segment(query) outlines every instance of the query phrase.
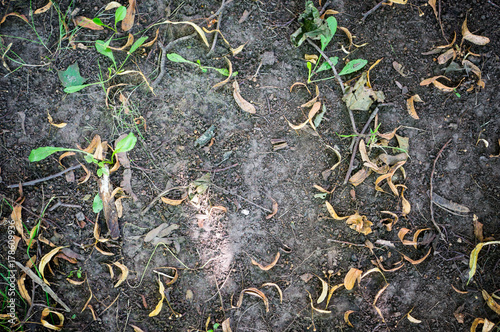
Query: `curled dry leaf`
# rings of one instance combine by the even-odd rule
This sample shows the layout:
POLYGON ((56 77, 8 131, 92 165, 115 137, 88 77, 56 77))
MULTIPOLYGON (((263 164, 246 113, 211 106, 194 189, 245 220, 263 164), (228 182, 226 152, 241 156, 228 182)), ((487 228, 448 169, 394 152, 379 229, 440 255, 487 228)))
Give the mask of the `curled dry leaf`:
POLYGON ((451 92, 453 91, 460 86, 461 83, 454 87, 450 87, 445 85, 438 81, 436 81, 440 78, 444 78, 448 80, 450 80, 448 78, 442 75, 438 75, 440 76, 436 76, 423 80, 420 84, 421 86, 425 86, 431 84, 431 83, 436 87, 442 91, 447 92, 451 92))
POLYGON ((237 304, 237 308, 241 307, 243 299, 244 294, 246 293, 250 295, 258 297, 262 299, 264 303, 266 308, 266 312, 269 312, 269 305, 268 300, 264 293, 256 288, 248 288, 241 291, 237 304))
POLYGON ((354 186, 358 186, 360 184, 371 174, 372 170, 372 169, 367 167, 363 167, 363 168, 350 177, 349 182, 350 183, 354 186))
POLYGON ((493 311, 499 315, 500 315, 500 305, 494 300, 493 296, 488 293, 487 291, 483 290, 482 291, 482 295, 487 304, 493 311))
POLYGON ((349 218, 349 216, 341 217, 338 216, 333 207, 327 200, 325 203, 328 211, 332 217, 333 219, 338 220, 343 220, 349 218))
POLYGON ((397 130, 398 130, 402 127, 401 126, 397 126, 392 132, 385 133, 381 133, 377 131, 377 136, 387 140, 392 140, 396 134, 397 130))
POLYGON ((317 60, 318 60, 318 56, 314 54, 310 55, 309 54, 305 54, 304 57, 305 60, 314 63, 312 64, 316 64, 317 60))
POLYGON ((76 285, 83 285, 81 284, 85 283, 86 280, 85 279, 80 281, 75 280, 68 278, 65 279, 71 284, 76 285))
POLYGON ((48 0, 50 1, 44 6, 34 11, 35 16, 36 14, 40 14, 45 12, 49 10, 52 6, 53 5, 52 0, 48 0))
POLYGON ((159 34, 159 27, 156 31, 155 38, 148 42, 143 44, 142 47, 147 48, 145 47, 150 47, 155 43, 158 38, 159 34))
POLYGON ((129 0, 129 6, 126 11, 126 15, 122 22, 121 26, 123 31, 128 31, 132 28, 134 24, 135 14, 136 0, 129 0))
POLYGON ((134 332, 144 332, 142 329, 132 324, 129 324, 133 329, 134 332))
POLYGON ((350 314, 356 312, 352 310, 349 310, 344 313, 344 320, 349 326, 354 327, 349 320, 349 316, 350 314))
POLYGON ((27 273, 23 273, 17 281, 19 292, 23 299, 25 299, 30 307, 31 305, 31 297, 28 292, 25 286, 26 274, 27 273))
POLYGON ((352 35, 348 29, 344 27, 338 27, 338 29, 343 31, 346 35, 349 41, 349 44, 348 49, 352 48, 350 47, 352 46, 356 46, 354 47, 359 48, 367 45, 369 43, 363 43, 365 44, 358 45, 353 42, 353 39, 356 38, 356 37, 352 35))
POLYGON ((200 36, 207 47, 210 47, 208 41, 204 32, 199 26, 194 23, 187 21, 174 22, 172 21, 167 20, 159 24, 165 24, 167 23, 176 25, 179 24, 187 24, 193 27, 200 36))
POLYGON ((126 44, 121 47, 116 47, 108 46, 108 48, 114 50, 121 51, 125 50, 125 48, 129 47, 133 44, 134 40, 134 36, 133 35, 129 33, 128 38, 126 44))
POLYGON ((224 85, 229 82, 232 76, 233 72, 232 64, 226 55, 224 58, 226 62, 228 65, 228 74, 225 80, 222 81, 216 84, 212 87, 212 89, 216 89, 224 85))
POLYGON ((319 89, 317 85, 316 86, 316 96, 312 99, 305 103, 300 106, 300 107, 304 108, 308 108, 314 106, 319 96, 319 89))
POLYGON ((254 106, 249 102, 244 99, 243 98, 240 93, 240 89, 237 81, 236 79, 233 83, 233 87, 234 91, 233 92, 233 96, 235 100, 238 105, 242 110, 251 114, 255 114, 256 110, 254 106))
POLYGON ((332 312, 328 310, 323 310, 315 307, 313 303, 312 297, 309 291, 306 290, 307 294, 308 293, 310 300, 311 308, 317 312, 320 313, 330 314, 332 312))
POLYGON ((290 92, 292 92, 293 88, 296 86, 304 86, 307 90, 310 95, 311 95, 311 93, 309 89, 305 83, 299 82, 295 82, 290 88, 290 92))
POLYGON ((322 284, 322 291, 318 299, 317 300, 317 304, 319 304, 323 302, 326 298, 328 293, 328 283, 318 276, 317 275, 318 280, 319 278, 322 284))
POLYGON ((478 221, 478 217, 474 213, 473 218, 474 234, 476 238, 477 238, 479 242, 483 242, 484 238, 483 231, 483 225, 482 223, 478 221))
POLYGON ((58 123, 54 123, 53 119, 50 114, 51 113, 47 113, 48 120, 50 124, 58 128, 63 128, 68 124, 63 122, 56 124, 58 123))
POLYGON ((75 25, 85 28, 93 30, 104 30, 104 27, 99 25, 98 25, 92 21, 93 20, 83 16, 79 16, 75 18, 74 17, 74 21, 75 25))
POLYGON ((465 59, 462 62, 462 64, 466 70, 471 71, 478 77, 478 80, 477 85, 483 88, 485 88, 485 83, 482 79, 482 74, 480 69, 474 64, 470 61, 465 59))
POLYGON ((337 163, 334 164, 330 169, 330 171, 332 171, 336 169, 340 164, 342 159, 341 155, 337 147, 337 146, 332 147, 329 145, 326 146, 331 149, 334 152, 338 159, 337 163))
POLYGON ((356 211, 356 213, 350 216, 349 217, 346 221, 350 228, 355 230, 360 233, 367 235, 371 233, 372 231, 371 226, 374 224, 370 221, 369 221, 365 215, 359 215, 356 211))
POLYGON ((112 1, 108 3, 104 9, 106 11, 114 9, 119 7, 122 6, 121 4, 116 1, 112 1))
POLYGON ((414 260, 403 254, 403 258, 411 263, 411 264, 416 265, 420 264, 421 263, 428 257, 431 252, 432 248, 429 248, 429 250, 425 256, 417 260, 414 260))
POLYGON ((44 270, 46 266, 55 255, 63 248, 66 248, 62 246, 60 246, 50 251, 50 252, 43 256, 39 264, 39 268, 38 269, 40 273, 42 276, 44 282, 48 285, 50 285, 50 283, 45 279, 44 274, 44 270))
POLYGON ((399 219, 398 217, 395 213, 388 211, 381 211, 379 212, 386 214, 388 214, 393 217, 391 218, 385 218, 380 220, 381 223, 385 226, 387 231, 392 231, 392 227, 397 223, 399 219))
POLYGON ((455 59, 457 55, 454 49, 452 48, 450 48, 444 53, 440 55, 437 59, 438 64, 444 64, 450 60, 451 59, 455 59))
POLYGON ((272 213, 266 216, 266 219, 270 219, 275 216, 278 210, 278 203, 271 197, 269 198, 273 201, 272 208, 272 213))
POLYGON ((401 194, 400 194, 402 202, 402 216, 404 217, 408 215, 410 213, 411 209, 411 205, 408 200, 404 197, 404 190, 408 188, 407 187, 403 185, 396 185, 396 188, 401 187, 401 194))
POLYGON ((415 233, 413 237, 413 241, 414 243, 413 245, 416 250, 417 248, 418 243, 417 240, 418 242, 418 237, 420 234, 421 233, 428 230, 432 230, 429 228, 426 228, 422 229, 418 229, 415 233))
POLYGON ((387 288, 389 286, 388 282, 383 288, 378 291, 373 302, 373 305, 374 307, 379 298, 382 294, 387 288))
POLYGON ((280 303, 282 303, 283 297, 283 296, 282 292, 280 288, 277 284, 273 283, 264 283, 261 287, 271 286, 276 288, 279 294, 280 299, 280 303))
POLYGON ((481 45, 482 46, 488 44, 490 41, 490 39, 484 36, 475 35, 470 32, 467 26, 467 17, 466 17, 462 26, 462 33, 463 39, 467 40, 472 43, 477 45, 481 45))
POLYGON ((42 312, 41 318, 41 322, 43 326, 47 328, 52 330, 59 331, 62 329, 64 322, 64 316, 60 313, 56 311, 54 311, 49 308, 45 308, 42 312), (59 321, 59 324, 55 325, 52 324, 45 320, 45 318, 52 314, 53 314, 58 317, 59 321))
POLYGON ((407 316, 407 318, 411 323, 418 324, 422 323, 422 321, 417 319, 410 315, 410 313, 408 313, 407 316))
POLYGON ((334 285, 336 286, 331 287, 328 293, 327 301, 325 307, 326 308, 328 308, 329 303, 334 292, 338 289, 344 286, 343 282, 342 284, 334 285))
POLYGON ((404 245, 414 245, 418 244, 414 241, 403 240, 405 239, 403 238, 407 235, 406 234, 410 232, 410 229, 405 228, 401 228, 398 233, 398 237, 403 244, 404 245))
POLYGON ((20 14, 16 12, 12 12, 7 14, 0 20, 0 24, 4 23, 7 17, 12 16, 18 17, 24 21, 29 24, 29 22, 25 15, 20 14))
POLYGON ((361 278, 362 270, 357 269, 355 268, 351 268, 344 278, 344 283, 343 283, 346 289, 349 290, 353 289, 354 286, 357 280, 359 284, 359 282, 361 278))
POLYGON ((162 282, 161 281, 159 275, 158 277, 159 291, 161 298, 156 307, 150 314, 149 312, 149 317, 153 317, 158 315, 161 311, 164 299, 165 299, 165 293, 164 295, 165 288, 162 282))
POLYGON ((224 320, 221 325, 223 332, 232 332, 230 325, 230 318, 228 318, 224 320))
POLYGON ((488 332, 492 331, 495 326, 495 324, 487 319, 485 318, 476 318, 473 322, 470 329, 470 332, 476 332, 476 329, 478 325, 483 324, 482 332, 488 332))
POLYGON ((390 168, 387 174, 383 175, 382 175, 376 179, 375 184, 375 190, 385 192, 379 185, 383 180, 387 180, 387 182, 392 191, 395 196, 399 196, 398 190, 392 181, 392 178, 397 170, 402 166, 404 165, 406 161, 405 160, 397 163, 390 168))
POLYGON ((280 253, 278 251, 273 261, 269 264, 265 266, 257 262, 252 258, 251 261, 252 265, 256 265, 257 266, 262 270, 267 271, 271 269, 275 266, 278 261, 280 257, 280 253))
POLYGON ((170 199, 165 197, 161 197, 162 202, 166 203, 165 204, 174 206, 179 205, 185 200, 187 196, 181 199, 170 199))
POLYGON ((414 102, 423 102, 423 101, 418 94, 416 94, 407 99, 407 108, 409 115, 415 119, 419 119, 415 109, 414 102))
POLYGON ((298 125, 294 125, 289 121, 287 119, 287 121, 289 125, 292 129, 297 130, 301 129, 309 123, 315 131, 316 129, 312 120, 319 110, 320 110, 321 106, 321 102, 315 102, 310 110, 308 115, 308 119, 304 122, 298 125))
POLYGON ((129 269, 123 264, 119 262, 115 262, 112 264, 120 268, 121 272, 122 272, 117 283, 114 286, 114 288, 116 288, 122 284, 127 278, 129 273, 129 269))
POLYGON ((360 278, 360 280, 364 279, 364 278, 372 273, 377 272, 381 274, 385 281, 386 281, 385 275, 383 274, 382 270, 377 267, 375 267, 365 272, 360 278))
POLYGON ((15 229, 16 229, 23 239, 27 240, 24 234, 24 230, 22 220, 22 204, 24 200, 24 197, 20 202, 15 204, 13 208, 13 210, 11 214, 11 217, 14 222, 15 229))

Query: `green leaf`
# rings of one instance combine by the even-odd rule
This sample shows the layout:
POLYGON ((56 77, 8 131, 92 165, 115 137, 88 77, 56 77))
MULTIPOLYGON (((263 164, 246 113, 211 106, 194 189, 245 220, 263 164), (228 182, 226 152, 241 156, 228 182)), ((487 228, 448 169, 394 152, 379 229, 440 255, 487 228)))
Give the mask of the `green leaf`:
POLYGON ((100 194, 96 194, 96 195, 94 198, 92 208, 93 208, 93 212, 97 214, 98 213, 103 210, 103 202, 99 195, 100 194))
POLYGON ((487 245, 494 244, 500 244, 500 241, 489 241, 491 242, 486 242, 480 243, 476 246, 472 252, 471 252, 469 264, 470 271, 469 272, 469 278, 467 282, 467 285, 475 274, 477 267, 477 263, 478 255, 482 248, 487 245))
POLYGON ((216 329, 221 325, 219 323, 215 323, 213 326, 214 329, 216 329))
POLYGON ((131 54, 137 50, 148 38, 147 36, 143 36, 134 42, 129 51, 130 55, 131 54))
POLYGON ((330 42, 335 34, 337 29, 337 21, 335 17, 331 16, 324 21, 327 23, 330 32, 320 36, 321 45, 321 49, 324 50, 330 42))
POLYGON ((103 21, 102 23, 101 19, 97 18, 95 18, 92 20, 96 25, 103 26, 104 26, 103 21))
POLYGON ((318 193, 314 195, 314 198, 326 199, 326 198, 328 194, 329 193, 318 193))
POLYGON ((121 6, 117 8, 115 12, 115 28, 117 24, 117 23, 123 20, 126 16, 126 8, 125 6, 121 6))
POLYGON ((111 39, 109 39, 109 40, 105 42, 101 40, 97 40, 95 44, 96 50, 101 54, 111 59, 115 67, 116 67, 116 63, 112 50, 108 47, 111 41, 111 39))
POLYGON ((127 136, 118 142, 115 149, 113 154, 130 151, 134 148, 137 141, 137 139, 133 133, 129 133, 127 136))
POLYGON ((368 62, 367 60, 363 59, 354 59, 356 60, 351 60, 342 70, 339 74, 340 75, 345 75, 358 71, 364 67, 368 62))
MULTIPOLYGON (((195 64, 195 65, 197 64, 193 62, 185 59, 181 56, 179 54, 173 53, 169 53, 168 55, 167 53, 167 58, 171 61, 177 63, 184 63, 195 64)), ((199 63, 198 66, 201 66, 199 63)))
MULTIPOLYGON (((322 71, 329 70, 331 69, 331 67, 329 63, 325 61, 321 65, 315 72, 318 73, 322 71)), ((338 57, 330 57, 330 60, 334 66, 338 63, 338 57)))
POLYGON ((78 86, 82 84, 87 80, 80 75, 79 67, 77 62, 75 62, 75 63, 71 65, 64 71, 60 71, 58 72, 58 76, 64 87, 69 87, 78 86))
POLYGON ((89 155, 85 155, 84 158, 87 163, 92 163, 94 159, 92 155, 88 154, 89 155))
POLYGON ((53 154, 57 152, 66 151, 77 151, 79 150, 65 148, 57 147, 53 147, 47 146, 49 147, 40 147, 31 151, 29 157, 29 161, 32 162, 36 162, 44 159, 53 154))
POLYGON ((94 85, 92 84, 87 84, 85 85, 81 85, 68 87, 64 89, 64 92, 68 93, 68 94, 77 92, 89 86, 94 85))
POLYGON ((224 76, 229 76, 229 70, 225 68, 214 68, 214 70, 215 70, 224 76))
POLYGON ((100 169, 97 169, 97 173, 98 177, 102 177, 103 173, 103 169, 102 168, 98 168, 100 169))

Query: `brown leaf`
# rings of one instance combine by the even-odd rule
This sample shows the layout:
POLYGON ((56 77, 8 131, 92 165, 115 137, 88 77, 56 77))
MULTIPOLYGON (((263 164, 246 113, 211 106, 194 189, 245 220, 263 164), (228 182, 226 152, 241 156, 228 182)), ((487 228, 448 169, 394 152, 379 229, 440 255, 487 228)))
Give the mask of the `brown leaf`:
POLYGON ((230 325, 230 318, 228 318, 224 320, 221 325, 223 332, 232 332, 230 325))
POLYGON ((48 0, 50 1, 44 6, 34 11, 35 16, 36 14, 40 14, 45 12, 49 10, 52 6, 53 5, 52 0, 48 0))
MULTIPOLYGON (((222 81, 216 84, 212 87, 212 89, 216 89, 224 85, 229 82, 232 77, 233 71, 232 66, 232 64, 226 55, 224 58, 226 62, 228 65, 228 74, 225 80, 222 81)), ((237 100, 238 106, 239 104, 237 100)), ((234 84, 233 85, 234 87, 234 84)), ((241 95, 240 96, 241 98, 241 95)))
POLYGON ((244 111, 253 114, 257 113, 256 112, 256 110, 254 106, 249 102, 244 99, 243 98, 240 93, 240 89, 237 81, 236 79, 233 83, 233 89, 234 87, 233 96, 234 98, 239 107, 244 111))
POLYGON ((452 48, 450 48, 444 53, 440 55, 437 59, 438 64, 444 64, 447 62, 451 59, 455 59, 457 55, 454 49, 452 48))
POLYGON ((418 237, 420 234, 421 233, 425 231, 430 230, 430 228, 424 228, 422 229, 418 229, 415 233, 413 237, 413 241, 414 243, 413 245, 415 249, 417 249, 418 241, 417 243, 418 237))
POLYGON ((351 268, 344 278, 344 283, 343 283, 346 289, 349 290, 353 289, 354 286, 357 280, 359 283, 362 272, 363 271, 355 268, 351 268))
POLYGON ((488 292, 484 290, 482 290, 482 295, 487 304, 496 314, 500 315, 500 306, 488 292))
POLYGON ((81 285, 86 281, 84 280, 78 281, 67 278, 65 279, 70 283, 74 285, 81 285))
POLYGON ((13 208, 13 210, 11 214, 11 217, 14 222, 14 224, 15 228, 22 238, 26 240, 26 238, 24 234, 24 230, 22 220, 22 207, 21 205, 24 200, 24 197, 20 202, 15 204, 13 208))
POLYGON ((56 254, 63 248, 65 247, 61 246, 52 250, 47 254, 42 257, 40 261, 38 270, 42 276, 43 279, 47 285, 50 285, 50 283, 45 279, 44 274, 45 267, 56 254))
POLYGON ((437 19, 439 19, 438 12, 436 6, 436 0, 429 0, 428 2, 429 4, 432 8, 437 19))
POLYGON ((27 23, 29 24, 29 22, 25 15, 20 14, 16 12, 12 12, 7 14, 1 19, 0 24, 4 23, 7 17, 9 16, 13 16, 17 17, 21 19, 27 23))
POLYGON ((466 17, 462 26, 462 31, 463 39, 467 40, 472 43, 477 45, 481 45, 482 46, 488 44, 490 41, 490 39, 484 36, 475 35, 470 32, 467 26, 467 17, 466 17))
POLYGON ((466 214, 470 212, 470 209, 463 205, 456 203, 445 198, 435 193, 433 193, 432 198, 432 203, 433 203, 447 211, 458 214, 466 214))
POLYGON ((30 307, 31 305, 31 297, 28 292, 25 286, 26 274, 27 273, 23 273, 17 281, 19 292, 23 299, 25 299, 30 307))
POLYGON ((122 272, 122 273, 119 278, 118 282, 114 285, 114 288, 116 288, 124 282, 128 276, 129 270, 124 264, 117 262, 115 262, 112 264, 118 267, 119 267, 122 272))
POLYGON ((75 25, 79 26, 93 30, 104 30, 104 27, 99 25, 98 25, 92 21, 93 20, 83 16, 79 16, 75 18, 74 17, 74 21, 75 25))
POLYGON ((312 99, 305 103, 300 106, 300 107, 304 108, 308 108, 314 106, 315 102, 316 103, 319 96, 319 89, 317 85, 316 86, 316 96, 312 99))
POLYGON ((106 11, 114 9, 119 7, 122 6, 121 4, 116 1, 112 1, 108 3, 104 9, 106 11))
POLYGON ((399 196, 398 190, 392 181, 392 178, 397 170, 404 165, 406 161, 405 160, 397 163, 390 168, 388 173, 377 178, 375 182, 375 190, 385 192, 378 184, 384 180, 387 180, 387 182, 390 188, 395 196, 399 196))
MULTIPOLYGON (((51 330, 59 331, 62 329, 64 322, 64 315, 56 311, 54 311, 49 308, 45 308, 42 312, 41 318, 41 322, 43 326, 51 330), (52 324, 45 320, 45 318, 50 315, 54 315, 57 316, 59 320, 59 324, 55 325, 52 324)), ((53 318, 51 318, 51 321, 53 321, 53 318)))
POLYGON ((411 96, 407 101, 407 109, 409 114, 415 119, 419 119, 414 106, 414 102, 423 102, 423 101, 419 96, 418 94, 411 96))
POLYGON ((179 205, 184 201, 186 197, 185 197, 181 199, 170 199, 165 197, 161 197, 161 199, 165 204, 174 206, 179 205))
POLYGON ((371 233, 372 231, 371 227, 373 224, 372 222, 368 220, 366 216, 362 215, 359 215, 356 211, 356 213, 350 216, 349 217, 346 221, 347 224, 350 225, 350 228, 355 230, 360 233, 367 235, 371 233))
POLYGON ((396 185, 396 187, 400 187, 402 188, 400 196, 401 196, 402 202, 402 215, 403 217, 407 216, 410 212, 411 210, 411 206, 409 202, 404 196, 404 190, 408 188, 407 187, 403 185, 396 185))
POLYGON ((129 47, 133 44, 134 40, 134 36, 133 35, 129 33, 128 38, 126 44, 121 47, 116 47, 108 46, 108 48, 114 50, 121 51, 125 50, 125 48, 129 47))
POLYGON ((370 175, 372 171, 370 168, 364 167, 363 168, 350 177, 349 182, 350 183, 354 186, 358 186, 360 184, 370 175))
POLYGON ((132 28, 134 24, 135 14, 136 0, 129 0, 129 6, 126 11, 126 15, 121 25, 123 31, 128 31, 132 28))
POLYGON ((282 303, 283 297, 283 296, 282 292, 280 288, 277 284, 273 283, 264 283, 261 287, 271 286, 276 288, 279 294, 280 299, 280 303, 282 303))
POLYGON ((179 24, 187 24, 193 27, 200 36, 207 47, 210 47, 208 41, 204 32, 199 26, 194 23, 188 21, 172 22, 174 21, 164 20, 166 21, 159 23, 161 24, 165 24, 167 23, 176 25, 179 24))
POLYGON ((344 286, 343 282, 342 284, 338 284, 330 288, 329 292, 328 293, 327 301, 325 307, 326 308, 328 308, 329 303, 334 292, 338 289, 344 286))
POLYGON ((385 218, 380 220, 381 224, 382 222, 386 228, 387 231, 391 231, 393 226, 396 224, 399 219, 397 215, 395 213, 388 211, 379 211, 382 213, 391 215, 394 218, 385 218))
POLYGON ((68 124, 64 122, 58 123, 59 124, 54 123, 53 119, 50 114, 51 113, 47 113, 49 123, 54 126, 58 128, 63 128, 68 124))
POLYGON ((309 89, 306 84, 305 84, 301 82, 295 82, 290 88, 290 92, 292 92, 293 88, 296 86, 304 86, 306 88, 310 95, 311 95, 311 93, 309 89))
POLYGON ((269 305, 268 300, 264 293, 261 291, 255 288, 248 288, 241 291, 237 304, 237 308, 241 307, 243 299, 243 295, 246 293, 250 295, 258 297, 262 299, 264 303, 266 308, 266 312, 269 312, 269 305))
POLYGON ((479 324, 483 324, 482 332, 488 332, 492 331, 495 326, 495 324, 487 319, 480 318, 476 318, 473 322, 470 329, 470 332, 476 332, 476 329, 479 324))
POLYGON ((278 261, 280 257, 280 253, 278 251, 277 253, 274 260, 269 264, 265 266, 257 262, 252 258, 251 261, 252 265, 256 265, 257 266, 262 270, 267 271, 271 269, 275 266, 278 261))
POLYGON ((338 216, 333 207, 327 200, 325 203, 328 211, 332 217, 333 219, 338 220, 343 220, 349 218, 349 216, 341 217, 338 216))
POLYGON ((406 234, 410 232, 410 229, 405 228, 401 228, 398 233, 398 237, 403 244, 404 245, 416 245, 418 244, 414 241, 403 240, 405 239, 403 238, 407 235, 406 234))
POLYGON ((417 260, 414 260, 403 254, 403 258, 411 263, 411 264, 416 265, 417 265, 423 262, 429 255, 432 249, 433 248, 429 248, 429 250, 427 254, 423 257, 417 260))
POLYGON ((407 314, 407 319, 411 322, 415 324, 419 324, 423 322, 422 321, 417 319, 410 315, 410 313, 407 314))
POLYGON ((148 42, 143 44, 142 47, 150 47, 155 43, 158 38, 159 34, 159 27, 156 31, 156 34, 154 39, 148 42))
POLYGON ((354 327, 349 320, 349 316, 350 314, 356 312, 352 310, 349 310, 344 313, 344 320, 349 326, 354 327))
POLYGON ((310 110, 308 115, 308 119, 304 122, 298 125, 294 125, 290 122, 287 119, 287 121, 289 125, 292 129, 297 130, 301 129, 309 123, 314 130, 316 130, 316 129, 312 120, 319 110, 320 110, 321 106, 321 102, 315 102, 310 110))
POLYGON ((275 216, 278 210, 278 203, 271 197, 269 198, 273 201, 272 208, 272 213, 266 216, 266 219, 270 219, 275 216))
POLYGON ((474 234, 476 238, 477 238, 479 242, 483 242, 484 240, 483 229, 483 225, 482 223, 478 221, 478 218, 474 213, 473 218, 474 234))

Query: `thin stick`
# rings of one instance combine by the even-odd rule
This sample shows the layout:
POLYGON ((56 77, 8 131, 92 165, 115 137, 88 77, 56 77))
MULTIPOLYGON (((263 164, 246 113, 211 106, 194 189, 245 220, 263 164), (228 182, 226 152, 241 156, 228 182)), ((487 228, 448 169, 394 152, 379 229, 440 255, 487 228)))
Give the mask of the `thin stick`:
POLYGON ((345 91, 344 85, 341 78, 337 72, 335 67, 326 54, 322 51, 320 47, 315 44, 310 38, 306 38, 307 42, 312 46, 322 55, 325 60, 330 65, 335 77, 339 84, 344 95, 345 91))
POLYGON ((45 284, 45 282, 36 275, 32 270, 27 268, 18 262, 14 261, 15 264, 24 272, 36 283, 41 286, 43 290, 47 293, 68 312, 72 311, 71 310, 58 296, 49 286, 45 284))
POLYGON ((165 46, 160 46, 162 53, 160 64, 160 73, 157 77, 151 84, 152 87, 156 87, 159 83, 165 74, 165 70, 166 56, 167 51, 171 49, 172 47, 181 42, 187 40, 196 36, 198 32, 194 32, 193 34, 179 38, 175 40, 170 42, 165 46))
POLYGON ((7 188, 11 189, 14 188, 18 188, 21 184, 24 188, 24 186, 30 186, 35 185, 41 182, 47 181, 58 177, 68 172, 81 167, 81 165, 79 164, 70 167, 62 171, 52 175, 42 178, 35 180, 34 180, 19 184, 8 185, 7 188))
POLYGON ((362 138, 365 132, 368 128, 370 124, 377 114, 379 110, 378 106, 372 113, 370 117, 363 128, 361 132, 357 137, 354 145, 353 150, 350 161, 349 167, 344 180, 344 184, 347 184, 353 169, 354 160, 357 152, 360 141, 362 138))
POLYGON ((250 204, 263 210, 269 213, 272 213, 272 211, 253 202, 237 194, 235 194, 229 191, 212 183, 211 186, 212 186, 231 195, 238 197, 238 198, 243 200, 250 204))
POLYGON ((431 220, 434 226, 438 231, 440 235, 442 240, 446 242, 445 238, 439 226, 436 222, 434 218, 433 201, 433 178, 435 171, 437 161, 446 147, 451 141, 453 139, 449 139, 444 145, 438 153, 434 161, 433 166, 430 177, 430 208, 431 220))
POLYGON ((363 14, 362 21, 366 21, 364 20, 381 6, 385 3, 387 2, 387 0, 383 0, 381 1, 371 9, 363 14))
POLYGON ((352 246, 364 247, 368 247, 364 244, 358 244, 344 241, 332 239, 328 239, 327 241, 332 242, 339 243, 352 246))
MULTIPOLYGON (((222 3, 219 10, 218 11, 218 16, 216 30, 219 31, 220 31, 220 24, 222 17, 223 9, 225 5, 225 0, 222 0, 222 3)), ((209 56, 213 53, 218 37, 218 33, 220 32, 215 32, 211 48, 207 54, 207 56, 209 56)))

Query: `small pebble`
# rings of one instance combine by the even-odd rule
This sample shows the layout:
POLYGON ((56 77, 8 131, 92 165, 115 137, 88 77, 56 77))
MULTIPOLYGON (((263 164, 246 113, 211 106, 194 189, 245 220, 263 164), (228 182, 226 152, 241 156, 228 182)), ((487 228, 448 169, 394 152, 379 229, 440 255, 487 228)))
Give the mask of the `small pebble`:
POLYGON ((77 212, 75 216, 78 221, 82 221, 85 220, 85 215, 81 212, 77 212))
POLYGON ((242 209, 244 210, 241 210, 241 213, 246 216, 248 216, 250 213, 250 211, 246 209, 242 209))

